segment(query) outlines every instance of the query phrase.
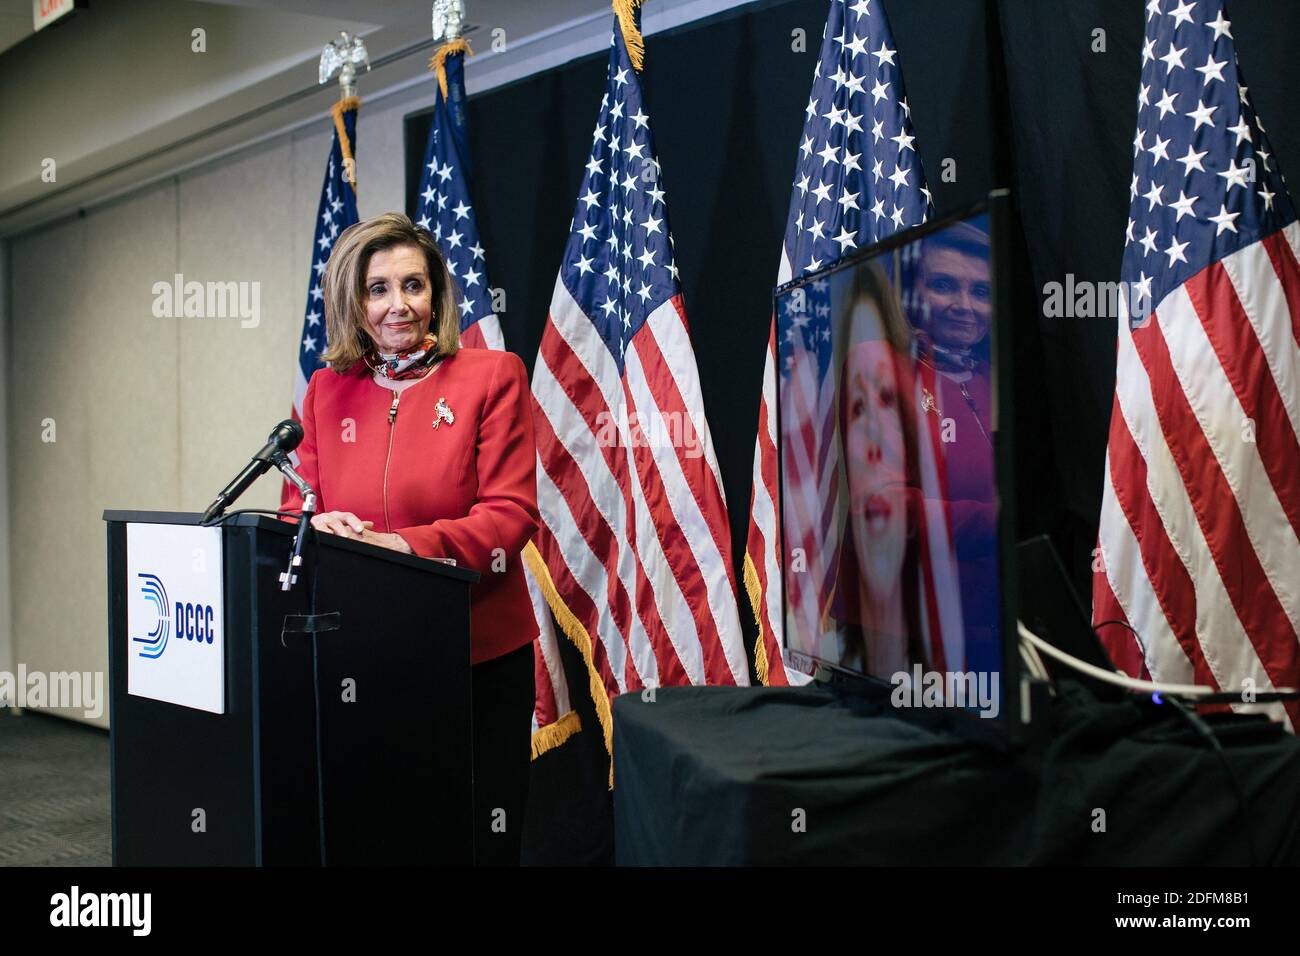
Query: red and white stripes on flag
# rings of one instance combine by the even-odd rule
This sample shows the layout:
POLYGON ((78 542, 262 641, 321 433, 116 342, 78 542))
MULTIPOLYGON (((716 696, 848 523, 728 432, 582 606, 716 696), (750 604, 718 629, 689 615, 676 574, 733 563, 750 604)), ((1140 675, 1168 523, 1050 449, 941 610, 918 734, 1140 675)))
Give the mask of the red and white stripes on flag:
MULTIPOLYGON (((1233 692, 1251 688, 1259 692, 1300 685, 1300 444, 1300 265, 1300 225, 1294 224, 1211 265, 1172 292, 1155 308, 1154 321, 1132 330, 1125 318, 1119 324, 1116 386, 1107 452, 1094 591, 1094 622, 1119 621, 1135 629, 1141 641, 1115 625, 1100 630, 1116 663, 1135 675, 1173 683, 1195 683, 1233 692)), ((1295 729, 1300 710, 1291 703, 1268 709, 1295 729)))
MULTIPOLYGON (((1200 684, 1243 695, 1300 686, 1300 288, 1300 225, 1242 75, 1222 0, 1172 6, 1153 0, 1148 4, 1128 230, 1122 277, 1137 293, 1135 306, 1121 297, 1115 393, 1108 444, 1094 584, 1094 620, 1116 663, 1159 681, 1200 684)), ((1269 706, 1268 710, 1295 730, 1300 703, 1269 706)))
POLYGON ((745 588, 759 632, 755 645, 755 672, 762 684, 781 686, 791 683, 781 657, 782 612, 782 584, 776 422, 775 340, 776 322, 772 320, 765 360, 753 470, 749 526, 743 572, 745 588))
POLYGON ((535 759, 567 740, 581 728, 579 717, 571 702, 567 679, 563 667, 552 615, 532 567, 531 556, 537 554, 535 543, 529 542, 524 552, 525 573, 530 599, 540 633, 534 644, 535 672, 535 702, 531 727, 532 757, 535 759))
MULTIPOLYGON (((791 519, 790 526, 802 532, 786 543, 788 555, 798 573, 789 575, 789 613, 803 622, 798 626, 804 633, 821 634, 827 629, 822 615, 829 610, 830 595, 836 583, 841 532, 840 502, 844 501, 842 487, 844 475, 840 456, 835 382, 821 371, 817 349, 808 347, 803 335, 792 329, 785 377, 787 397, 781 412, 786 415, 780 447, 785 479, 785 504, 791 519)), ((779 648, 765 661, 767 684, 805 683, 807 675, 785 672, 779 648)), ((805 298, 807 310, 830 311, 829 283, 818 280, 805 298)), ((783 251, 778 274, 789 274, 789 262, 783 251)), ((773 594, 779 602, 781 593, 779 576, 773 594)), ((800 315, 795 320, 806 324, 800 315)))
POLYGON ((749 684, 749 673, 739 623, 726 508, 677 276, 664 192, 639 82, 641 39, 630 5, 618 3, 607 81, 593 143, 533 374, 539 510, 542 522, 534 571, 557 621, 583 654, 607 746, 612 744, 610 698, 627 691, 681 684, 749 684))
POLYGON ((537 539, 549 580, 543 585, 561 624, 599 675, 598 711, 608 715, 608 699, 626 691, 680 684, 749 684, 729 559, 728 527, 717 466, 703 413, 694 361, 679 296, 659 306, 628 349, 626 375, 621 377, 604 344, 562 280, 557 282, 533 378, 538 455, 538 496, 543 525, 537 539), (610 420, 669 414, 690 416, 707 447, 704 456, 691 460, 674 448, 656 449, 639 444, 629 428, 619 425, 616 444, 601 441, 610 420))

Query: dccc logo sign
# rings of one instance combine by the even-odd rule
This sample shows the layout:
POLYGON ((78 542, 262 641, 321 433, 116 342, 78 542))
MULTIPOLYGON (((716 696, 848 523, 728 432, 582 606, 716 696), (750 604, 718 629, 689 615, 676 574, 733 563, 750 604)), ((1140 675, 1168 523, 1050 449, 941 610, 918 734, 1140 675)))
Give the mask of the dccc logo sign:
POLYGON ((147 637, 134 637, 133 642, 141 645, 140 656, 147 659, 157 659, 164 653, 172 630, 178 638, 200 643, 213 644, 215 636, 213 625, 214 610, 210 605, 177 601, 170 616, 167 611, 169 602, 165 586, 157 575, 142 572, 139 576, 143 581, 141 591, 147 603, 153 606, 155 617, 153 627, 147 637))

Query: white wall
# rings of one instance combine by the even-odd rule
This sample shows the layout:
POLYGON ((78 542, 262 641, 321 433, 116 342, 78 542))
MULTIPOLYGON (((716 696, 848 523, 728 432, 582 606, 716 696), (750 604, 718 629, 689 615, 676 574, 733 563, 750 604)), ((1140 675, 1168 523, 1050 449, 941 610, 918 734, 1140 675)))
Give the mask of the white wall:
POLYGON ((9 391, 11 379, 8 360, 10 324, 8 320, 9 304, 9 243, 0 238, 0 672, 12 673, 14 669, 12 618, 10 545, 8 444, 9 434, 9 391))
MULTIPOLYGON (((287 135, 67 221, 12 239, 10 348, 6 377, 11 405, 2 419, 10 425, 8 499, 15 558, 5 579, 12 584, 12 656, 30 671, 107 671, 105 531, 103 509, 202 510, 290 409, 294 366, 311 263, 311 232, 333 126, 327 117, 315 131, 287 135), (154 318, 152 284, 170 281, 177 271, 188 280, 260 283, 260 325, 244 329, 238 319, 154 318), (42 440, 52 420, 55 441, 42 440)), ((359 207, 362 217, 404 207, 402 119, 406 106, 362 111, 358 130, 359 207)), ((240 501, 241 506, 272 507, 278 501, 278 482, 265 477, 240 501)), ((107 727, 107 714, 92 722, 107 727)))

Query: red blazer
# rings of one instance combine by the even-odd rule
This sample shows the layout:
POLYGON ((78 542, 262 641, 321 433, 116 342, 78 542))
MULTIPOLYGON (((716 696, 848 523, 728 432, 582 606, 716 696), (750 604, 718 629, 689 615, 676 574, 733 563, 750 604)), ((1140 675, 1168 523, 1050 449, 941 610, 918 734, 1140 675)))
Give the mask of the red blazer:
MULTIPOLYGON (((529 389, 523 361, 511 352, 466 348, 402 393, 390 422, 395 393, 376 384, 364 362, 343 374, 324 368, 312 375, 303 405, 304 438, 298 448, 299 472, 318 494, 318 511, 348 511, 374 523, 374 530, 400 534, 420 557, 450 557, 483 576, 471 589, 471 662, 493 659, 531 642, 538 633, 519 554, 539 526, 535 471, 536 456, 529 389), (435 408, 443 399, 455 422, 440 421, 435 408)), ((302 499, 295 491, 286 509, 300 509, 302 499)))

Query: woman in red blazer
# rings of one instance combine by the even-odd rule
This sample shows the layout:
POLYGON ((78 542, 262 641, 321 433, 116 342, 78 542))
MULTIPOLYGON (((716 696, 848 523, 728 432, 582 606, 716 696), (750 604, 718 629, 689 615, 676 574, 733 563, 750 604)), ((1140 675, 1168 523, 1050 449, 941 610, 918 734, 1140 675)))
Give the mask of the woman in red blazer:
MULTIPOLYGON (((459 348, 459 318, 454 285, 433 237, 401 214, 389 213, 353 225, 338 237, 322 280, 327 342, 322 358, 330 367, 314 373, 304 399, 299 473, 317 491, 320 512, 311 519, 315 529, 430 558, 450 559, 483 575, 471 591, 471 647, 474 737, 476 856, 480 862, 518 863, 530 758, 530 716, 534 703, 532 642, 538 633, 519 554, 538 526, 530 393, 523 361, 510 352, 459 348)), ((301 507, 300 497, 285 507, 301 507)))

